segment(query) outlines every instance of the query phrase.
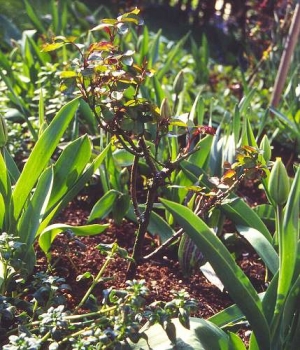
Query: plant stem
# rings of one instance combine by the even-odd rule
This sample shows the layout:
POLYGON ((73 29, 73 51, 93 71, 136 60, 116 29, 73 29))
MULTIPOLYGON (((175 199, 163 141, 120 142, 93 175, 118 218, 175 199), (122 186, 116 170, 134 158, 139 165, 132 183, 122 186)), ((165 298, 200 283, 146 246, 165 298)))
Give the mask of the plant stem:
POLYGON ((126 278, 130 280, 133 279, 136 273, 136 269, 138 265, 142 259, 142 251, 144 243, 145 234, 146 234, 150 219, 151 212, 153 208, 154 203, 157 193, 157 188, 152 187, 148 189, 146 208, 144 212, 139 216, 139 225, 135 242, 132 255, 133 260, 129 264, 127 271, 126 278))
POLYGON ((138 166, 139 158, 138 156, 135 156, 131 171, 130 187, 130 191, 134 212, 137 218, 139 218, 141 215, 138 205, 136 187, 137 189, 137 170, 138 166))
POLYGON ((102 266, 96 277, 93 281, 91 285, 80 302, 75 309, 75 312, 85 303, 95 286, 98 284, 102 276, 110 261, 111 260, 114 253, 114 249, 113 248, 110 254, 102 266))

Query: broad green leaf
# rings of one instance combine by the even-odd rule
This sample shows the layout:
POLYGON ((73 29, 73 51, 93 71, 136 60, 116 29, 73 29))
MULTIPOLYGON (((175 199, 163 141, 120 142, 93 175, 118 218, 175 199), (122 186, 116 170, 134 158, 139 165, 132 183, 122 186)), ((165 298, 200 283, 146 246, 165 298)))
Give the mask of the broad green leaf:
POLYGON ((287 126, 289 130, 297 135, 297 133, 298 135, 300 130, 299 126, 290 119, 273 107, 270 107, 270 111, 281 121, 287 126))
POLYGON ((213 323, 219 327, 223 327, 227 325, 236 323, 243 319, 245 317, 243 313, 240 309, 236 304, 234 304, 208 318, 209 321, 213 323))
POLYGON ((39 226, 42 221, 49 199, 53 183, 53 170, 51 166, 45 170, 39 179, 38 183, 35 190, 19 220, 18 219, 17 234, 20 238, 20 240, 26 244, 25 249, 19 253, 15 256, 20 259, 26 264, 26 268, 29 273, 32 273, 36 261, 35 257, 35 253, 33 245, 39 226))
POLYGON ((219 125, 216 131, 216 133, 212 141, 211 150, 209 160, 209 164, 210 172, 213 176, 217 176, 221 177, 221 176, 223 172, 223 168, 224 158, 223 160, 224 153, 223 146, 224 136, 222 139, 221 132, 221 125, 219 125))
POLYGON ((33 51, 35 60, 37 59, 40 65, 40 66, 44 66, 51 61, 51 59, 50 55, 46 53, 41 51, 40 47, 37 45, 32 36, 27 36, 26 39, 30 45, 29 48, 30 49, 33 51))
POLYGON ((60 212, 64 208, 65 208, 70 201, 74 198, 90 179, 95 172, 99 167, 104 160, 110 147, 110 143, 93 161, 86 169, 82 175, 78 179, 71 189, 69 189, 60 202, 51 212, 45 214, 45 218, 40 226, 38 234, 44 230, 48 225, 56 214, 60 212))
MULTIPOLYGON (((198 183, 199 177, 203 172, 201 168, 205 167, 205 163, 206 163, 209 157, 210 151, 210 147, 213 138, 208 135, 202 139, 197 143, 196 147, 200 147, 199 151, 196 152, 189 157, 187 161, 183 160, 180 164, 181 171, 176 175, 174 184, 180 186, 189 186, 194 185, 198 183)), ((181 188, 177 190, 174 194, 172 199, 177 202, 181 204, 187 193, 188 189, 181 188)))
POLYGON ((28 197, 40 175, 48 163, 59 141, 72 119, 78 106, 78 98, 68 103, 60 110, 41 136, 35 145, 16 184, 12 195, 13 205, 13 219, 17 221, 28 197))
POLYGON ((7 167, 1 151, 0 152, 0 193, 3 197, 5 204, 6 202, 7 206, 10 200, 11 190, 11 184, 7 167))
POLYGON ((268 227, 273 228, 275 228, 275 211, 273 206, 269 204, 262 204, 260 205, 259 205, 252 209, 256 212, 256 213, 268 227))
POLYGON ((251 102, 255 93, 256 93, 256 89, 254 87, 248 94, 243 97, 238 106, 240 114, 241 115, 246 112, 246 111, 250 105, 251 102))
MULTIPOLYGON (((164 65, 160 67, 159 71, 157 71, 156 76, 158 81, 160 81, 167 72, 172 69, 172 65, 174 60, 179 53, 182 49, 187 40, 190 35, 190 33, 187 33, 184 37, 180 39, 174 47, 169 51, 167 59, 164 63, 164 65)), ((160 103, 157 104, 160 105, 160 103)))
POLYGON ((138 51, 139 53, 139 59, 138 64, 142 65, 143 62, 146 57, 147 57, 149 49, 149 31, 146 25, 143 29, 143 36, 142 34, 141 39, 139 42, 140 47, 138 51))
MULTIPOLYGON (((245 348, 241 347, 237 347, 238 341, 210 322, 200 318, 192 318, 190 320, 190 329, 184 328, 178 319, 172 319, 172 323, 175 325, 177 339, 174 345, 170 344, 170 340, 161 325, 157 324, 144 331, 149 342, 142 338, 135 344, 129 341, 130 349, 137 350, 145 349, 160 350, 185 350, 189 349, 194 350, 244 350, 245 348)), ((140 332, 144 332, 143 328, 140 332)))
MULTIPOLYGON (((151 235, 155 236, 159 236, 161 243, 163 243, 168 239, 172 237, 175 233, 175 232, 169 224, 158 214, 154 211, 152 211, 150 215, 150 221, 147 230, 151 235)), ((131 221, 135 223, 137 223, 136 215, 135 215, 132 204, 131 204, 127 213, 126 212, 126 217, 131 221)), ((141 205, 138 207, 142 210, 146 209, 144 205, 141 205)))
POLYGON ((118 166, 123 167, 131 166, 133 163, 134 155, 133 155, 126 150, 124 149, 118 149, 113 152, 113 157, 115 161, 118 166))
POLYGON ((234 137, 235 145, 237 145, 239 140, 241 129, 241 118, 239 109, 237 105, 236 104, 233 116, 233 124, 232 128, 234 137))
POLYGON ((30 45, 28 39, 29 38, 36 34, 36 30, 24 30, 22 34, 21 46, 21 50, 24 61, 25 61, 24 74, 26 77, 30 78, 30 74, 29 70, 31 69, 34 64, 34 58, 30 48, 30 45))
POLYGON ((244 121, 242 134, 242 138, 241 145, 243 146, 247 145, 246 146, 258 147, 257 143, 255 139, 254 135, 250 121, 248 117, 244 117, 244 121))
POLYGON ((31 246, 35 239, 40 223, 41 223, 48 204, 52 189, 53 185, 53 178, 54 176, 52 167, 49 167, 43 172, 38 181, 36 188, 31 197, 28 201, 18 221, 17 230, 18 228, 18 235, 22 242, 26 243, 27 248, 31 246))
POLYGON ((282 315, 285 300, 290 290, 296 262, 297 254, 297 243, 299 239, 299 209, 300 187, 300 167, 298 167, 289 195, 285 210, 283 221, 282 231, 279 238, 282 248, 280 254, 280 262, 279 277, 277 295, 277 299, 272 323, 273 329, 273 333, 277 332, 277 327, 279 327, 279 320, 281 313, 282 315))
POLYGON ((130 201, 130 197, 128 193, 121 193, 116 199, 113 205, 113 210, 112 208, 113 214, 113 218, 116 225, 120 225, 122 222, 122 221, 129 209, 130 201))
POLYGON ((204 105, 203 98, 199 98, 201 97, 201 90, 197 95, 195 99, 189 114, 189 120, 193 121, 199 125, 199 126, 203 124, 204 110, 204 105), (200 112, 198 116, 197 113, 199 111, 201 111, 201 114, 200 112), (197 115, 197 120, 196 118, 197 115))
POLYGON ((237 225, 237 229, 240 234, 248 241, 255 250, 260 257, 264 262, 273 275, 278 271, 279 265, 279 259, 278 255, 273 246, 266 238, 262 233, 255 229, 251 227, 247 227, 239 225, 237 225))
POLYGON ((262 349, 270 349, 270 336, 269 327, 262 311, 262 305, 257 293, 247 277, 235 262, 233 258, 222 242, 218 239, 207 225, 189 209, 179 204, 171 202, 162 198, 161 201, 168 211, 173 215, 175 219, 183 229, 193 240, 199 249, 210 263, 232 298, 243 312, 252 327, 258 341, 262 349))
POLYGON ((60 34, 60 16, 58 3, 54 0, 51 0, 50 4, 52 20, 52 26, 54 33, 59 34, 60 34))
POLYGON ((0 149, 0 227, 1 231, 5 231, 8 230, 8 221, 10 216, 11 206, 10 208, 11 194, 11 183, 8 170, 4 159, 2 156, 2 153, 0 149))
POLYGON ((231 343, 230 346, 230 350, 247 350, 245 345, 242 340, 237 334, 230 332, 228 332, 228 335, 231 343))
POLYGON ((44 230, 41 233, 39 237, 39 244, 44 253, 48 252, 50 248, 52 243, 57 235, 63 232, 67 231, 71 231, 77 236, 87 236, 96 235, 101 233, 109 227, 109 224, 103 224, 101 225, 97 224, 81 226, 74 226, 63 224, 54 224, 49 226, 44 230))
POLYGON ((43 127, 45 122, 45 111, 44 100, 43 91, 44 90, 40 89, 39 100, 39 126, 40 130, 39 133, 40 135, 43 131, 43 127))
POLYGON ((154 87, 155 97, 156 97, 155 101, 158 106, 160 106, 162 102, 165 97, 165 94, 162 88, 161 84, 156 75, 154 75, 152 79, 153 83, 153 87, 152 88, 154 87))
POLYGON ((116 200, 120 193, 119 191, 114 190, 110 190, 101 197, 96 203, 92 209, 90 215, 88 219, 88 222, 90 222, 97 219, 103 219, 109 215, 113 208, 115 200, 116 200))
POLYGON ((0 192, 0 228, 1 232, 6 231, 5 223, 4 223, 6 212, 7 211, 6 206, 2 195, 0 192))
POLYGON ((200 267, 200 269, 203 274, 210 283, 215 286, 222 292, 224 291, 224 286, 216 274, 210 263, 207 262, 207 263, 200 267))
MULTIPOLYGON (((289 292, 286 301, 284 308, 283 316, 280 329, 282 339, 287 338, 289 342, 293 341, 292 339, 299 337, 296 332, 297 324, 300 315, 299 312, 300 285, 300 277, 299 275, 289 292)), ((291 346, 290 349, 294 349, 291 346)), ((298 326, 299 329, 299 323, 298 326)))
POLYGON ((17 181, 20 175, 20 172, 14 160, 5 147, 3 150, 3 155, 7 169, 9 173, 11 184, 14 185, 17 181))
POLYGON ((237 197, 230 200, 225 204, 221 204, 221 209, 233 222, 235 224, 254 228, 263 234, 269 242, 272 242, 272 237, 269 231, 265 225, 256 213, 240 198, 237 197))
POLYGON ((189 162, 193 163, 200 168, 203 168, 206 163, 208 160, 210 153, 211 147, 214 137, 210 135, 207 135, 198 142, 196 146, 200 148, 197 152, 193 153, 188 159, 189 162))
POLYGON ((82 99, 80 101, 80 105, 79 109, 80 113, 87 124, 88 126, 88 132, 91 134, 97 134, 98 130, 97 123, 96 119, 89 105, 82 99))
POLYGON ((92 145, 87 135, 85 135, 67 145, 54 165, 54 181, 53 188, 47 209, 48 210, 54 207, 58 202, 74 185, 82 173, 89 161, 91 156, 91 149, 92 145))
POLYGON ((23 0, 25 4, 26 13, 31 21, 35 26, 37 30, 41 33, 46 33, 46 30, 35 11, 31 4, 27 0, 23 0))
POLYGON ((0 76, 3 81, 6 85, 10 94, 10 98, 11 102, 17 106, 19 111, 21 115, 25 120, 27 124, 29 130, 34 140, 37 140, 37 134, 29 118, 30 114, 28 107, 23 99, 19 94, 17 89, 16 88, 16 84, 21 84, 21 81, 16 82, 12 82, 9 76, 7 76, 0 68, 0 76))
POLYGON ((151 42, 149 50, 149 68, 152 68, 159 58, 159 50, 160 40, 162 32, 162 29, 159 29, 155 36, 151 42))
POLYGON ((181 175, 179 172, 178 178, 178 180, 176 176, 176 181, 175 183, 179 185, 180 184, 185 186, 188 184, 190 185, 195 184, 193 185, 197 184, 198 180, 199 180, 199 176, 201 176, 202 172, 200 168, 193 162, 182 160, 184 161, 180 162, 180 167, 185 176, 189 179, 189 182, 182 182, 181 175))
POLYGON ((299 346, 300 342, 300 320, 299 313, 298 311, 298 315, 297 319, 295 316, 295 323, 293 325, 293 335, 292 333, 293 338, 290 341, 290 349, 295 349, 299 346))

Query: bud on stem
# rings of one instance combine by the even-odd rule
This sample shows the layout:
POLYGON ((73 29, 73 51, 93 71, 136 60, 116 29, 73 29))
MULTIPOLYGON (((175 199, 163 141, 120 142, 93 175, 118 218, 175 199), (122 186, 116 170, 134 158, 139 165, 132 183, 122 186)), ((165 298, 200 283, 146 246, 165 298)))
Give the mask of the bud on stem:
POLYGON ((176 95, 180 95, 178 94, 183 90, 184 84, 184 74, 182 70, 176 75, 173 85, 173 89, 176 95))
POLYGON ((289 178, 285 167, 280 157, 277 157, 273 167, 271 171, 268 186, 269 194, 271 198, 275 203, 275 204, 279 206, 283 206, 286 202, 288 198, 290 187, 289 178))
POLYGON ((271 157, 271 148, 269 140, 267 136, 265 134, 262 139, 259 147, 263 152, 263 157, 267 164, 270 161, 271 157))
POLYGON ((161 118, 164 120, 168 120, 171 116, 171 109, 167 98, 164 98, 161 104, 160 110, 161 118))

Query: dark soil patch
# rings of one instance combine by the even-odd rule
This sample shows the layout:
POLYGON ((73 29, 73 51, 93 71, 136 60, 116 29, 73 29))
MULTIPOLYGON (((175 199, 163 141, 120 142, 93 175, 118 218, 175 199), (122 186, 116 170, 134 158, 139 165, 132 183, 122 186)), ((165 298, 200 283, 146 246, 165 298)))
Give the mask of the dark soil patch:
MULTIPOLYGON (((72 309, 78 304, 89 286, 89 280, 76 281, 77 276, 87 271, 96 275, 103 264, 105 258, 96 247, 101 243, 110 243, 117 242, 119 246, 125 248, 130 252, 133 245, 136 226, 124 220, 121 226, 117 226, 110 220, 110 225, 106 232, 97 236, 73 238, 66 234, 59 235, 54 241, 51 252, 54 269, 54 274, 65 278, 67 283, 71 286, 71 291, 67 291, 65 295, 68 301, 68 308, 72 309)), ((163 252, 138 267, 136 279, 145 279, 150 292, 147 303, 159 300, 168 301, 172 300, 172 291, 184 290, 200 304, 194 316, 207 318, 233 303, 226 291, 222 292, 208 281, 199 269, 189 278, 184 277, 180 269, 175 248, 163 252)), ((252 251, 250 246, 245 248, 238 257, 237 261, 258 291, 263 291, 265 287, 265 269, 257 255, 252 251)), ((127 263, 124 259, 117 257, 108 267, 105 272, 106 281, 99 284, 93 292, 94 296, 101 302, 103 290, 110 287, 125 288, 127 263)), ((86 224, 86 220, 89 214, 91 205, 86 201, 86 196, 78 196, 64 211, 57 221, 75 225, 81 225, 86 224)), ((242 192, 246 200, 253 198, 250 204, 256 204, 264 199, 254 183, 245 185, 242 192)), ((36 271, 45 271, 47 267, 45 256, 38 250, 36 271)), ((155 238, 148 236, 146 240, 145 253, 148 254, 156 248, 158 243, 155 238)))

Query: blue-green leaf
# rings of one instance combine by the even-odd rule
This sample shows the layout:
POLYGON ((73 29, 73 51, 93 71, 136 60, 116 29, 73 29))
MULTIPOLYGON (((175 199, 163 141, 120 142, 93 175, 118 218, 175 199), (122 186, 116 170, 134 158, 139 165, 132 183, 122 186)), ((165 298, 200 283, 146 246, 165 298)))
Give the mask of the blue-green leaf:
POLYGON ((97 219, 103 219, 109 215, 113 208, 115 202, 120 193, 119 191, 114 190, 110 190, 101 197, 96 203, 92 209, 90 215, 88 219, 88 222, 90 222, 97 219))
POLYGON ((109 224, 104 224, 100 225, 98 224, 79 226, 74 226, 63 224, 54 224, 49 226, 44 230, 41 233, 39 237, 39 244, 44 253, 48 252, 50 248, 52 243, 57 235, 63 232, 67 231, 71 231, 77 236, 87 236, 96 235, 101 233, 109 227, 109 224))
POLYGON ((278 255, 273 246, 266 238, 262 233, 255 229, 251 227, 244 227, 246 226, 237 225, 237 229, 242 236, 248 241, 255 250, 260 257, 264 262, 273 275, 278 271, 279 265, 279 259, 278 255))
POLYGON ((13 219, 17 221, 28 197, 30 193, 33 189, 40 175, 47 165, 53 153, 63 134, 73 117, 78 106, 78 100, 76 99, 66 104, 61 110, 60 110, 47 128, 41 136, 34 147, 15 186, 12 196, 13 204, 13 219))
POLYGON ((172 214, 179 224, 192 239, 199 249, 210 263, 218 276, 233 299, 245 315, 252 327, 258 342, 262 349, 270 349, 270 336, 269 327, 264 316, 262 309, 262 305, 257 293, 247 277, 234 261, 231 255, 224 245, 215 235, 207 225, 189 209, 179 204, 171 202, 162 198, 161 201, 168 211, 172 214))

